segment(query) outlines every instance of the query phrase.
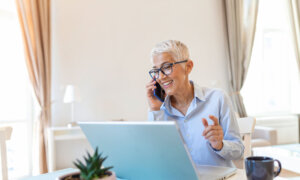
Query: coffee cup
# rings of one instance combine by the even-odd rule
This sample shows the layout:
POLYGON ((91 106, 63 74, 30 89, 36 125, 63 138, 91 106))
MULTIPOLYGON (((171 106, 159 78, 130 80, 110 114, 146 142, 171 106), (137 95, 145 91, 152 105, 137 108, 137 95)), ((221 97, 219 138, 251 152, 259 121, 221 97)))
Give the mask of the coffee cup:
POLYGON ((273 180, 274 177, 278 176, 281 170, 281 164, 279 160, 274 159, 270 157, 262 156, 252 156, 245 159, 245 166, 247 178, 249 180, 273 180), (277 162, 278 164, 278 168, 275 172, 274 169, 274 163, 277 162))

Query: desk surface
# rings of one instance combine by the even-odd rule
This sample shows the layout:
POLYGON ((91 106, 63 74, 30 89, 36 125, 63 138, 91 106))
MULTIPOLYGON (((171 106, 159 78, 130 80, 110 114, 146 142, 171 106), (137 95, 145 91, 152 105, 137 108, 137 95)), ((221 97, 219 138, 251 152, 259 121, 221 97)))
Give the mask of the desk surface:
MULTIPOLYGON (((30 177, 22 179, 23 180, 56 180, 54 179, 61 175, 72 172, 77 171, 76 169, 70 168, 68 169, 66 169, 53 172, 52 173, 44 174, 37 176, 30 177)), ((245 172, 243 169, 238 169, 236 174, 228 178, 228 180, 247 180, 245 172)), ((285 180, 285 178, 278 177, 274 179, 277 180, 285 180)), ((120 180, 122 179, 117 179, 120 180)))
POLYGON ((300 173, 300 165, 299 167, 300 159, 300 144, 288 144, 286 145, 282 145, 270 146, 253 148, 253 155, 258 156, 267 156, 272 157, 279 160, 280 161, 283 168, 293 172, 300 173))
MULTIPOLYGON (((22 179, 24 180, 53 180, 59 176, 64 174, 76 171, 78 170, 71 168, 67 169, 57 171, 50 173, 44 174, 37 176, 35 176, 22 179)), ((236 174, 227 179, 229 180, 246 180, 246 176, 244 170, 238 169, 236 174)))

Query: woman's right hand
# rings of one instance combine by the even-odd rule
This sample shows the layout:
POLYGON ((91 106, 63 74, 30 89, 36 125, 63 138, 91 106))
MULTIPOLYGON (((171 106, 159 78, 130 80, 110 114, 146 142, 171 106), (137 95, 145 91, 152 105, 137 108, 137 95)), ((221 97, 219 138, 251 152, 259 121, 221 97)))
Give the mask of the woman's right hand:
POLYGON ((160 110, 160 108, 162 104, 162 102, 155 97, 153 93, 154 89, 156 89, 155 82, 156 84, 156 81, 152 79, 149 83, 146 84, 147 98, 150 110, 152 111, 156 111, 160 110))

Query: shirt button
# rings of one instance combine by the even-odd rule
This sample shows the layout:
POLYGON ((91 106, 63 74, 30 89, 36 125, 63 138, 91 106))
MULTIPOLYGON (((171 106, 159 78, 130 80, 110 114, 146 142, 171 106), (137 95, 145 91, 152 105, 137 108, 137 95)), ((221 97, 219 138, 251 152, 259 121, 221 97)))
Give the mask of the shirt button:
POLYGON ((188 120, 186 119, 184 120, 185 124, 188 120))
POLYGON ((190 135, 188 134, 185 136, 190 137, 190 135))

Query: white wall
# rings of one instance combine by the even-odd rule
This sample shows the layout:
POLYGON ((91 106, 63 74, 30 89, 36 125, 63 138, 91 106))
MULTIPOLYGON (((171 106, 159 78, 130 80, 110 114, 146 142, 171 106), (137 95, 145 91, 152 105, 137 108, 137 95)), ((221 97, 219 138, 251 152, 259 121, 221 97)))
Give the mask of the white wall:
POLYGON ((52 92, 53 100, 52 125, 63 125, 67 123, 70 117, 69 106, 62 103, 63 91, 66 84, 75 84, 80 88, 82 101, 75 106, 75 119, 79 121, 86 121, 107 120, 123 118, 127 120, 147 120, 147 105, 144 86, 150 78, 148 72, 151 66, 149 59, 150 50, 155 44, 163 40, 173 39, 180 40, 188 45, 195 66, 190 78, 200 85, 213 86, 228 90, 227 59, 225 20, 223 6, 223 2, 219 0, 191 0, 187 1, 181 0, 153 0, 149 1, 132 0, 52 0, 52 7, 52 92))

